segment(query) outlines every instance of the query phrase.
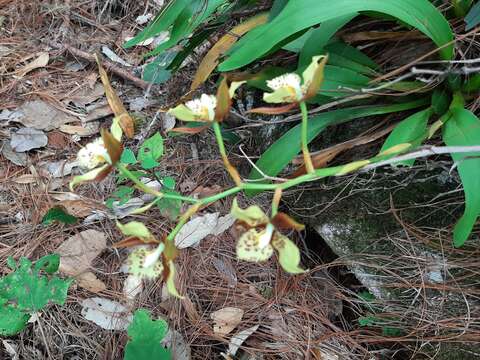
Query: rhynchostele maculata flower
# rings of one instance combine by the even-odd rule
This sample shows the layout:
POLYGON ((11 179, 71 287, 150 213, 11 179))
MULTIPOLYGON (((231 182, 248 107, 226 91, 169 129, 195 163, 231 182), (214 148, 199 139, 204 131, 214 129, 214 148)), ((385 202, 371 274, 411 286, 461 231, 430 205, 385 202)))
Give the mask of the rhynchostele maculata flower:
POLYGON ((300 252, 295 243, 279 231, 280 227, 300 230, 303 229, 303 225, 297 223, 287 215, 283 213, 279 213, 271 219, 266 215, 260 207, 255 205, 251 206, 246 209, 241 209, 238 204, 235 198, 232 205, 231 214, 236 218, 238 225, 245 230, 237 241, 236 252, 238 258, 242 260, 254 262, 264 262, 271 258, 275 251, 277 251, 279 262, 283 269, 288 272, 294 274, 304 273, 304 270, 300 268, 300 252))
POLYGON ((325 63, 326 56, 314 56, 311 63, 308 66, 302 73, 302 77, 295 73, 287 73, 279 76, 267 81, 267 86, 274 91, 269 93, 264 93, 263 98, 265 102, 272 103, 298 103, 306 100, 316 94, 318 87, 316 83, 322 81, 317 81, 317 77, 323 76, 323 67, 325 63))

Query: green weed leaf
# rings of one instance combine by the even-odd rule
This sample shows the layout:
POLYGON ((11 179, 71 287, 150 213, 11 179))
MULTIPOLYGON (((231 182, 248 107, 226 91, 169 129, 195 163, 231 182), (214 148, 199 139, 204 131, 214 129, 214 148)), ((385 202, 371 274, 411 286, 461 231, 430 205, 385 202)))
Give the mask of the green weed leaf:
POLYGON ((110 198, 107 199, 106 204, 107 208, 112 208, 115 201, 118 201, 120 206, 128 202, 131 198, 134 192, 134 188, 127 186, 122 185, 117 188, 117 190, 112 193, 110 198))
MULTIPOLYGON (((411 148, 414 148, 418 146, 424 141, 427 136, 427 125, 429 117, 431 116, 433 112, 432 108, 428 108, 410 116, 399 123, 388 137, 381 148, 380 153, 384 152, 398 145, 407 143, 411 144, 411 148)), ((415 159, 395 163, 400 165, 411 166, 415 163, 415 159)), ((389 157, 395 156, 393 155, 389 157)))
POLYGON ((21 331, 26 325, 31 313, 37 312, 41 310, 50 302, 63 305, 66 299, 69 286, 73 280, 72 279, 64 280, 54 276, 48 276, 58 270, 59 262, 59 255, 53 254, 41 258, 32 268, 32 262, 26 258, 21 258, 17 265, 11 257, 8 263, 13 267, 14 271, 0 279, 0 335, 8 336, 13 335, 21 331), (41 274, 40 271, 45 271, 48 275, 41 274))
POLYGON ((159 165, 157 161, 163 154, 163 138, 158 132, 145 141, 141 146, 138 152, 138 158, 141 164, 142 168, 146 169, 151 169, 159 165))
MULTIPOLYGON (((180 200, 163 198, 157 202, 157 206, 159 210, 161 215, 173 221, 177 219, 180 213, 181 209, 182 202, 180 200)), ((162 186, 162 192, 166 194, 181 195, 181 194, 175 191, 175 187, 176 183, 174 178, 170 177, 165 177, 161 180, 162 186)))
POLYGON ((133 320, 127 329, 130 339, 126 346, 124 360, 148 360, 152 359, 161 360, 168 360, 172 358, 170 351, 164 348, 160 343, 167 333, 168 325, 163 319, 156 320, 152 320, 150 312, 144 309, 140 309, 135 312, 133 320))
MULTIPOLYGON (((464 188, 465 198, 465 209, 463 215, 454 227, 453 238, 455 247, 461 247, 468 238, 477 219, 480 214, 480 151, 473 153, 465 153, 451 154, 454 161, 458 164, 457 168, 464 188)), ((451 118, 443 125, 443 140, 447 146, 472 146, 480 144, 480 120, 471 112, 465 109, 460 109, 456 108, 451 111, 451 118)))
POLYGON ((122 153, 120 158, 120 162, 124 164, 135 164, 137 161, 134 153, 131 149, 127 148, 125 148, 122 153))
POLYGON ((77 218, 67 213, 63 208, 59 206, 56 206, 50 209, 49 209, 42 219, 42 224, 45 225, 49 225, 55 222, 58 222, 66 224, 73 224, 77 222, 77 218))

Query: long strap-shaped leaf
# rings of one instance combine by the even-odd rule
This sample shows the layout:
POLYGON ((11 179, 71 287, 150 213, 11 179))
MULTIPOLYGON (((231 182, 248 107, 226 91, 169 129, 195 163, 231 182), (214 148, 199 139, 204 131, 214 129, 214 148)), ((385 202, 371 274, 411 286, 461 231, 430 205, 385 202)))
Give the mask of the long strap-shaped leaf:
MULTIPOLYGON (((453 40, 453 35, 448 22, 438 10, 427 0, 337 0, 333 2, 329 0, 296 0, 288 2, 280 14, 270 22, 252 31, 243 38, 232 51, 231 56, 219 66, 219 71, 229 71, 247 65, 265 54, 278 43, 299 31, 329 20, 355 12, 374 11, 392 16, 416 28, 432 39, 437 46, 443 46, 453 40)), ((440 50, 441 58, 448 60, 453 57, 453 45, 449 45, 440 50)))
MULTIPOLYGON (((458 171, 464 188, 465 198, 465 210, 463 215, 455 226, 453 235, 455 247, 461 247, 468 238, 477 219, 480 214, 480 153, 451 154, 454 161, 458 163, 458 171)), ((465 109, 457 109, 451 110, 451 116, 444 126, 443 131, 443 139, 447 146, 472 146, 480 144, 480 120, 471 112, 465 109)))
MULTIPOLYGON (((384 106, 377 106, 349 108, 326 112, 309 119, 308 134, 307 141, 311 141, 329 126, 346 122, 358 118, 395 112, 416 108, 421 106, 427 104, 427 99, 421 99, 416 101, 407 103, 384 106)), ((301 146, 300 134, 301 128, 299 124, 288 131, 265 151, 255 165, 269 176, 277 176, 294 157, 300 152, 301 146)), ((259 179, 263 177, 257 170, 253 169, 250 175, 250 179, 259 179)), ((255 192, 249 192, 250 195, 255 192)))

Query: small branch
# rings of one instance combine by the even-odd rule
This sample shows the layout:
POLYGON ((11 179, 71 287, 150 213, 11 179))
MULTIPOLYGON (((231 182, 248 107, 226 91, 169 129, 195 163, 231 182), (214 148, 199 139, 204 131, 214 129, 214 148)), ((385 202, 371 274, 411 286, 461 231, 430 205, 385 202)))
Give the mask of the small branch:
MULTIPOLYGON (((129 72, 115 65, 111 61, 103 60, 102 62, 105 68, 116 75, 134 83, 136 86, 146 90, 151 84, 141 79, 136 77, 129 72)), ((78 49, 69 45, 65 45, 64 47, 68 52, 74 56, 88 61, 94 63, 96 62, 95 55, 78 49)))
POLYGON ((387 160, 374 163, 370 164, 366 166, 361 169, 363 171, 368 171, 380 167, 393 164, 402 161, 425 157, 433 155, 437 155, 455 153, 461 153, 480 152, 480 146, 446 146, 442 147, 434 146, 430 146, 426 147, 423 147, 419 150, 395 157, 387 160))

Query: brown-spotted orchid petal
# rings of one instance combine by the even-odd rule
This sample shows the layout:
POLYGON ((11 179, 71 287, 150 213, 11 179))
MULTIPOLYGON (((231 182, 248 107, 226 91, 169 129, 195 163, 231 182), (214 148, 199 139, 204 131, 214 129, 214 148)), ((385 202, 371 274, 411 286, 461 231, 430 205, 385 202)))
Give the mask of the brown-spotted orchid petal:
POLYGON ((254 205, 250 206, 246 209, 241 209, 238 205, 237 199, 234 199, 232 205, 231 211, 231 215, 237 220, 241 221, 245 223, 251 227, 255 227, 260 225, 264 225, 269 223, 268 217, 259 206, 254 205))
POLYGON ((279 232, 275 231, 271 242, 271 246, 278 252, 278 256, 279 262, 282 268, 287 272, 293 274, 297 274, 304 273, 306 270, 301 269, 299 265, 301 259, 299 250, 295 243, 285 236, 279 232))
POLYGON ((130 254, 127 261, 128 266, 128 270, 130 274, 143 279, 147 279, 152 280, 157 278, 162 275, 164 269, 161 261, 156 261, 146 268, 145 264, 146 260, 154 251, 150 251, 142 247, 142 248, 137 249, 130 254))
POLYGON ((247 261, 258 262, 262 262, 268 260, 273 254, 273 248, 270 244, 270 240, 273 234, 267 234, 267 229, 261 231, 257 231, 256 229, 252 228, 241 235, 237 243, 236 250, 237 255, 238 259, 247 261), (265 244, 268 238, 268 242, 265 244))

